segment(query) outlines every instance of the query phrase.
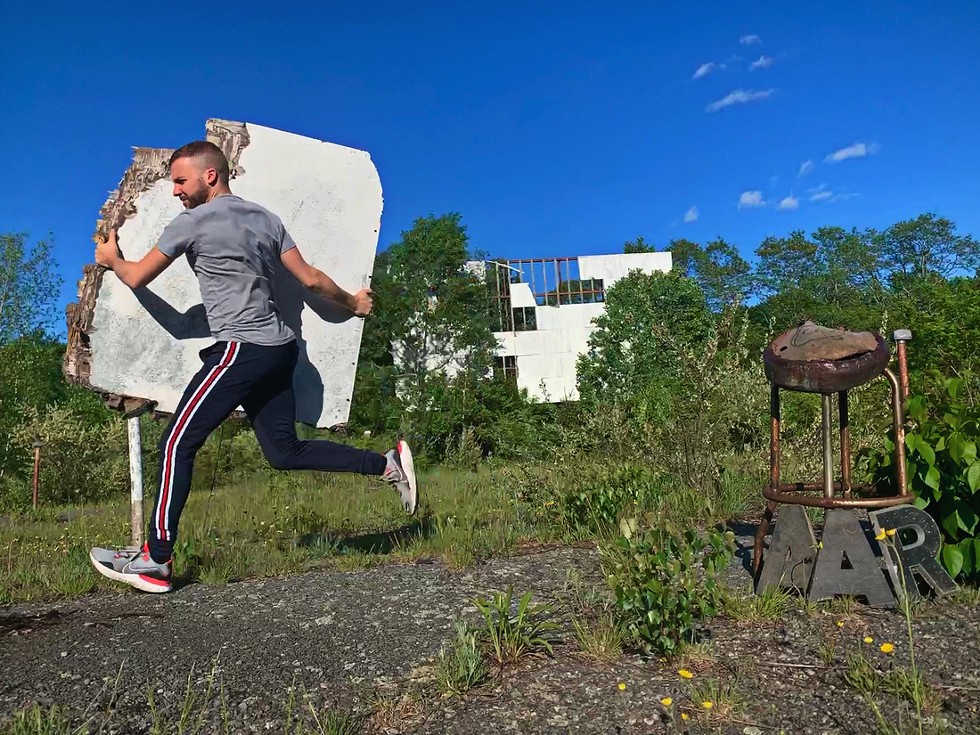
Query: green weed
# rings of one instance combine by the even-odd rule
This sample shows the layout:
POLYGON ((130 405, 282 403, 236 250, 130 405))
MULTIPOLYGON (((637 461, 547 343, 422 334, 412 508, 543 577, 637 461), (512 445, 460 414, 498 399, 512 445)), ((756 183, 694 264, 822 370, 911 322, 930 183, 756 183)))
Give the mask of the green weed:
POLYGON ((755 622, 779 619, 790 605, 791 595, 787 592, 771 586, 761 594, 747 596, 739 595, 729 591, 723 597, 723 610, 726 615, 734 620, 742 622, 755 622))
MULTIPOLYGON (((440 557, 459 569, 491 556, 510 553, 520 540, 515 510, 505 484, 503 471, 484 465, 478 473, 436 469, 422 477, 426 502, 418 518, 406 517, 390 489, 364 477, 307 472, 255 474, 237 486, 191 493, 183 515, 174 557, 175 571, 179 579, 213 584, 300 572, 318 564, 353 570, 391 559, 440 557)), ((113 502, 68 509, 45 508, 43 512, 14 515, 0 527, 0 604, 51 601, 118 587, 94 571, 88 559, 89 546, 122 546, 129 537, 128 497, 113 502)))
POLYGON ((477 631, 471 630, 464 620, 457 620, 454 628, 455 638, 447 649, 445 645, 439 650, 435 673, 437 689, 444 695, 460 695, 480 684, 486 677, 488 673, 480 648, 477 631))
POLYGON ((692 709, 699 714, 699 719, 706 724, 716 724, 728 721, 740 715, 744 706, 744 699, 738 690, 734 682, 722 683, 711 678, 702 680, 691 689, 690 696, 692 709))
POLYGON ((573 631, 580 650, 588 657, 600 661, 612 661, 618 659, 622 654, 623 648, 629 637, 622 625, 612 610, 604 610, 597 614, 589 616, 574 616, 572 620, 573 631))
POLYGON ((0 731, 4 735, 80 735, 86 730, 73 728, 68 719, 56 705, 49 708, 44 708, 36 704, 31 707, 14 713, 13 719, 4 725, 0 731))
POLYGON ((552 612, 551 606, 531 602, 531 593, 525 592, 515 604, 511 586, 505 593, 493 592, 489 598, 478 598, 473 602, 483 617, 485 626, 481 633, 490 651, 491 658, 500 666, 516 662, 524 657, 544 653, 552 654, 557 625, 549 619, 552 612))

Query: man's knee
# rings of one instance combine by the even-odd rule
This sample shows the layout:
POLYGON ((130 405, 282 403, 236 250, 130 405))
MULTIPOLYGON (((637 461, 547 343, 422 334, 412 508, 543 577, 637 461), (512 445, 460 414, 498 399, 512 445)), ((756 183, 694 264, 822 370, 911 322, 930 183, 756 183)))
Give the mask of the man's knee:
POLYGON ((268 461, 273 468, 277 470, 290 470, 298 468, 297 461, 298 457, 295 453, 278 447, 271 447, 265 449, 264 453, 268 461))

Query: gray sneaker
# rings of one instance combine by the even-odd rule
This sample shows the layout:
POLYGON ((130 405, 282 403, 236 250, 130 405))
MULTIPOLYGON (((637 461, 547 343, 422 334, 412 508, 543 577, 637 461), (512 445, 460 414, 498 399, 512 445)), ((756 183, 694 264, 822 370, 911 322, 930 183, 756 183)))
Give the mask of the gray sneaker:
POLYGON ((130 547, 120 549, 94 548, 90 549, 90 559, 96 570, 108 578, 126 583, 143 591, 153 593, 164 593, 172 591, 172 564, 168 562, 162 564, 154 561, 149 555, 148 546, 144 545, 142 549, 130 547))
POLYGON ((405 440, 400 440, 396 448, 386 453, 387 466, 381 478, 398 490, 404 510, 412 516, 416 513, 418 505, 418 490, 414 466, 414 462, 410 447, 405 440))

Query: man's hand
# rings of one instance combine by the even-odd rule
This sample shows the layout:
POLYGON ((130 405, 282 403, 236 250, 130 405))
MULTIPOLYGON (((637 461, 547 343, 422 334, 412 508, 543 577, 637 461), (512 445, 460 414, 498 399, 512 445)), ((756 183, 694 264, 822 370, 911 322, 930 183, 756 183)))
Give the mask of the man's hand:
POLYGON ((112 229, 108 234, 108 238, 97 245, 95 252, 95 259, 97 264, 110 269, 114 269, 116 262, 123 258, 117 242, 116 230, 112 229))
POLYGON ((355 315, 362 318, 367 316, 371 313, 373 306, 372 291, 368 288, 364 288, 353 294, 353 311, 355 315))

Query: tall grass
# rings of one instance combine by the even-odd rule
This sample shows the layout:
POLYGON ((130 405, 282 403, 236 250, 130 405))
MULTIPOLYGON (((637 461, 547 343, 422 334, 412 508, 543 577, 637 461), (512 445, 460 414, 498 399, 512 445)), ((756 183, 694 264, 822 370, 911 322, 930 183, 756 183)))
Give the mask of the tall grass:
MULTIPOLYGON (((485 464, 478 473, 436 469, 422 477, 422 504, 416 517, 405 516, 394 491, 372 478, 324 473, 257 473, 241 484, 192 493, 183 514, 175 554, 175 572, 178 582, 195 581, 213 583, 293 573, 323 564, 355 569, 385 560, 434 556, 460 568, 490 555, 509 552, 517 542, 516 521, 501 472, 485 464)), ((0 526, 0 604, 67 598, 113 586, 91 569, 87 554, 90 546, 125 546, 129 535, 129 506, 123 498, 114 502, 10 516, 0 526)), ((146 514, 152 511, 152 497, 146 498, 146 514)))

